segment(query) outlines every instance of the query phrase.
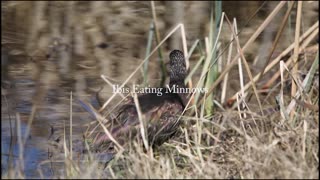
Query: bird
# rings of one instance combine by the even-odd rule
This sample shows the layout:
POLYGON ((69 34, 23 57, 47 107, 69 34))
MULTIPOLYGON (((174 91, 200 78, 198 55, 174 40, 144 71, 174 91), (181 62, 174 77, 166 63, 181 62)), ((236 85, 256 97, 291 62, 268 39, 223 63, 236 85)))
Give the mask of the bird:
MULTIPOLYGON (((183 52, 179 50, 173 50, 169 55, 169 76, 170 78, 169 85, 164 88, 161 88, 162 95, 160 96, 155 93, 142 94, 137 97, 139 104, 140 110, 145 119, 146 134, 149 146, 156 147, 161 145, 175 135, 181 123, 180 118, 188 102, 188 94, 183 92, 178 92, 172 91, 172 88, 186 88, 184 81, 187 74, 186 64, 183 52)), ((127 102, 121 105, 113 119, 110 122, 110 129, 109 131, 113 138, 121 145, 123 145, 127 142, 135 137, 141 137, 140 128, 141 128, 138 113, 134 100, 131 96, 127 101, 127 102)), ((114 144, 108 135, 104 133, 96 138, 94 142, 94 146, 99 149, 110 150, 114 150, 114 144)))

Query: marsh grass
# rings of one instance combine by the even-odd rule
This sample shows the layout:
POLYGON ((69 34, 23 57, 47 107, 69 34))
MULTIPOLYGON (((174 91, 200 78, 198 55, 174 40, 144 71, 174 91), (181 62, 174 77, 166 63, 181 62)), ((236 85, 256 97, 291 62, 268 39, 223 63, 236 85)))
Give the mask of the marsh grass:
MULTIPOLYGON (((68 130, 64 128, 64 137, 63 144, 64 160, 60 161, 52 159, 41 163, 38 170, 43 178, 42 165, 60 163, 60 170, 54 173, 54 178, 308 178, 312 179, 319 178, 319 127, 318 105, 319 101, 319 90, 313 77, 317 76, 319 60, 318 48, 309 57, 305 57, 306 64, 296 55, 304 53, 306 48, 318 43, 313 40, 318 36, 318 21, 303 33, 295 36, 295 42, 282 51, 279 56, 268 61, 262 72, 255 75, 250 71, 249 64, 245 57, 246 50, 281 9, 285 7, 285 2, 281 2, 251 36, 245 45, 241 46, 239 39, 242 35, 237 30, 237 24, 235 19, 231 25, 229 20, 230 41, 225 49, 220 50, 221 54, 217 53, 217 45, 220 37, 218 32, 214 43, 212 30, 209 35, 210 39, 205 48, 201 47, 199 40, 196 40, 188 52, 184 24, 177 24, 161 41, 156 27, 154 32, 150 29, 146 57, 119 87, 125 86, 128 82, 143 66, 144 82, 149 81, 145 78, 149 58, 156 52, 162 57, 160 48, 174 32, 180 32, 187 62, 194 52, 202 52, 195 67, 190 67, 190 73, 186 80, 191 86, 208 88, 209 92, 205 95, 201 94, 191 95, 196 97, 194 101, 190 100, 184 114, 178 118, 184 123, 179 129, 179 134, 161 146, 153 149, 147 145, 144 116, 140 113, 136 95, 133 95, 139 114, 142 142, 131 141, 125 149, 113 139, 106 124, 111 114, 102 114, 106 107, 113 103, 116 93, 111 96, 103 105, 99 111, 88 105, 88 109, 96 119, 96 123, 90 125, 91 131, 87 132, 93 140, 93 130, 100 126, 116 145, 116 152, 112 160, 107 163, 100 163, 90 148, 91 141, 85 143, 86 154, 80 154, 87 158, 78 159, 73 151, 72 141, 68 146, 66 136, 68 130), (241 89, 232 97, 227 100, 226 93, 228 86, 228 78, 236 78, 229 75, 232 66, 242 63, 245 67, 244 71, 240 65, 238 73, 243 74, 247 73, 250 81, 245 84, 242 75, 240 75, 241 89), (271 76, 268 72, 273 68, 279 70, 279 76, 261 92, 261 86, 257 82, 265 76, 271 76), (205 79, 212 78, 211 68, 216 65, 219 55, 225 63, 222 67, 222 71, 216 79, 204 82, 205 79), (297 86, 297 90, 292 94, 286 82, 291 80, 297 86), (192 82, 193 77, 202 67, 201 74, 198 82, 192 82), (268 100, 273 101, 275 96, 279 99, 278 104, 272 104, 264 103, 268 100), (157 39, 156 46, 152 48, 150 43, 152 39, 157 39), (294 52, 292 56, 287 59, 283 59, 284 55, 294 52), (304 80, 296 73, 306 74, 304 80), (280 105, 279 112, 274 107, 280 105), (208 101, 211 108, 208 112, 208 101), (248 97, 254 93, 253 99, 248 97), (223 79, 223 85, 218 86, 223 79), (227 53, 226 57, 221 55, 227 53), (221 89, 222 93, 217 93, 221 89), (231 104, 232 108, 227 107, 231 104), (236 48, 232 49, 234 44, 236 48)), ((9 169, 1 178, 24 178, 23 171, 23 166, 16 166, 9 169)), ((69 136, 72 140, 72 92, 70 98, 70 127, 69 136)), ((20 137, 19 141, 21 153, 23 154, 23 141, 20 137)), ((155 8, 153 3, 153 10, 154 26, 156 26, 155 8)), ((102 74, 101 76, 110 86, 112 85, 102 74)), ((19 154, 19 161, 23 163, 23 156, 19 154)), ((227 18, 227 14, 222 13, 221 18, 227 18)), ((217 26, 220 32, 224 26, 217 26)), ((293 30, 301 30, 298 26, 293 30)), ((277 36, 275 43, 279 40, 277 36)))

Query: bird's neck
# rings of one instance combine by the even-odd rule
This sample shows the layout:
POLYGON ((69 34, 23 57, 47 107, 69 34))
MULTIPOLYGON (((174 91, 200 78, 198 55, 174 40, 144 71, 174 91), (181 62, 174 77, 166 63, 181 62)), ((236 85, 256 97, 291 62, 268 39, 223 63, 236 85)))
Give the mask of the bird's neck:
POLYGON ((169 85, 169 87, 174 87, 185 88, 186 87, 183 80, 177 80, 171 79, 169 85))
MULTIPOLYGON (((180 87, 181 88, 187 88, 186 85, 185 86, 183 79, 182 81, 178 81, 170 80, 170 85, 169 83, 170 88, 175 88, 173 89, 179 88, 180 90, 181 91, 180 87)), ((184 107, 187 105, 188 101, 188 94, 182 92, 183 93, 179 92, 177 93, 176 93, 179 97, 181 102, 184 107)))

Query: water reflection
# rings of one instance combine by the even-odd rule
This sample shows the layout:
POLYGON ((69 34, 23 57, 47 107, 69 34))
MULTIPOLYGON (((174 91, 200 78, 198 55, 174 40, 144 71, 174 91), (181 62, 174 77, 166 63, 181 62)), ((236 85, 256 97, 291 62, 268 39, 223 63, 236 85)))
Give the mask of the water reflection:
POLYGON ((9 155, 10 153, 12 158, 11 161, 14 166, 20 167, 19 154, 20 152, 23 152, 23 156, 24 162, 23 161, 24 172, 27 177, 37 177, 38 175, 37 171, 36 171, 38 164, 42 161, 46 159, 47 155, 45 146, 44 146, 47 142, 44 137, 47 135, 45 123, 34 122, 35 125, 32 128, 31 133, 28 137, 26 141, 26 145, 24 146, 22 151, 21 150, 18 142, 18 138, 20 138, 22 142, 25 139, 28 127, 25 115, 21 117, 20 127, 21 137, 17 136, 17 127, 18 129, 17 123, 17 119, 14 114, 11 114, 10 118, 2 113, 1 124, 1 132, 2 130, 1 138, 2 146, 1 144, 2 160, 2 169, 6 171, 9 166, 9 155), (13 134, 13 136, 10 135, 13 134))

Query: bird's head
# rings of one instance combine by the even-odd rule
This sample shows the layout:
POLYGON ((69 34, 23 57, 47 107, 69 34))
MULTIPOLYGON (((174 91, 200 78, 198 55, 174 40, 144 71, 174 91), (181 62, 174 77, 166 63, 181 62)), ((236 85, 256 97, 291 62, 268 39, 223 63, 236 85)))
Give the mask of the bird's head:
POLYGON ((184 80, 187 74, 186 64, 183 52, 179 50, 173 50, 170 54, 169 56, 170 60, 170 72, 169 70, 170 78, 170 85, 184 83, 184 80))

